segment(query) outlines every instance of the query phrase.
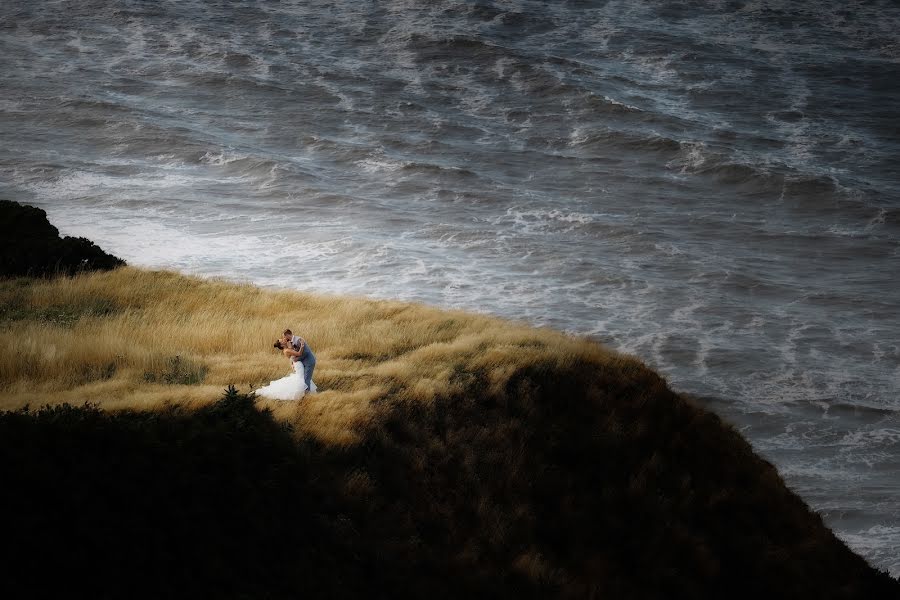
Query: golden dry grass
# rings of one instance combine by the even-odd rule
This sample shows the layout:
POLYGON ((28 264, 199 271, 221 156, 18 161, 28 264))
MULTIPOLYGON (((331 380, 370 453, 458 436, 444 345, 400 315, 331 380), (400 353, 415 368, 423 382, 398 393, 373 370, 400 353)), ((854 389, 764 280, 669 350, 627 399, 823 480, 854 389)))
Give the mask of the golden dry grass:
POLYGON ((290 372, 288 362, 270 346, 285 326, 306 337, 319 359, 314 377, 321 391, 297 404, 260 400, 282 418, 328 443, 353 443, 355 426, 366 421, 370 404, 384 397, 425 403, 460 393, 476 373, 483 385, 503 388, 513 373, 530 368, 552 369, 583 361, 606 364, 640 363, 611 352, 590 341, 485 316, 404 303, 265 290, 253 286, 132 268, 49 280, 11 279, 0 283, 0 410, 30 405, 94 402, 108 409, 157 407, 172 402, 202 405, 218 398, 223 388, 232 384, 243 390, 257 388, 290 372), (177 359, 180 373, 165 382, 177 359))

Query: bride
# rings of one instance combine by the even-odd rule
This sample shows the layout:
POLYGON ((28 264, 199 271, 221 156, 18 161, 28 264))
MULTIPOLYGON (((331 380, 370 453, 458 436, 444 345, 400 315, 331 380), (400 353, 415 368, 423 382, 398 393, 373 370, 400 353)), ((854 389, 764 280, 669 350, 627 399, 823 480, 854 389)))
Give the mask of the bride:
POLYGON ((300 400, 307 391, 316 392, 316 386, 314 382, 310 381, 310 387, 308 391, 304 378, 304 366, 301 361, 292 359, 299 353, 289 348, 285 348, 281 341, 276 341, 274 347, 282 351, 284 355, 290 359, 293 373, 289 375, 274 381, 256 391, 257 396, 278 400, 300 400))

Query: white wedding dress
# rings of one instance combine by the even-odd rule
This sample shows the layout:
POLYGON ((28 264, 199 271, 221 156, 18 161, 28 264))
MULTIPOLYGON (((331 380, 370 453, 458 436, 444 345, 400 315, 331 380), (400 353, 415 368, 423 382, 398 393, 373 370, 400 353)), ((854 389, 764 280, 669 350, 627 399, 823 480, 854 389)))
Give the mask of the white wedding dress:
MULTIPOLYGON (((294 372, 287 376, 272 382, 256 391, 257 396, 278 400, 286 400, 288 401, 301 399, 307 391, 304 376, 304 365, 299 361, 292 363, 294 372)), ((311 392, 316 392, 317 388, 314 382, 311 382, 311 392)))

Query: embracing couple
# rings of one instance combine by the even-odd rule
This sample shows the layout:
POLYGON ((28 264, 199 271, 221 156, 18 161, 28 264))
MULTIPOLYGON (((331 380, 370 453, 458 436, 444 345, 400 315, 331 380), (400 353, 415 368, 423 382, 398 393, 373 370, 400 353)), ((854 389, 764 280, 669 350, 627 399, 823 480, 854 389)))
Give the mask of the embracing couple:
POLYGON ((306 392, 316 392, 316 386, 311 380, 316 363, 316 359, 308 343, 302 338, 293 334, 290 329, 285 329, 281 338, 275 341, 272 345, 291 361, 292 374, 272 382, 268 385, 255 391, 257 395, 280 400, 297 400, 303 397, 306 392))

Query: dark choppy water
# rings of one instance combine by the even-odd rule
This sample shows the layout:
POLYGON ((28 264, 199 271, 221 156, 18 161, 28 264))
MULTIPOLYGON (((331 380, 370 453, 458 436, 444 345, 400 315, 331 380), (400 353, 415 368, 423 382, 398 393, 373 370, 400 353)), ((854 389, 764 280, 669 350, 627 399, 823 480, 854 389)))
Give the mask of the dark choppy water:
POLYGON ((702 396, 736 424, 843 539, 877 566, 900 575, 900 200, 900 10, 894 2, 529 2, 368 2, 10 1, 0 3, 0 195, 41 205, 66 234, 85 235, 133 263, 314 291, 359 293, 486 311, 590 335, 642 358, 666 374, 675 388, 702 396))

